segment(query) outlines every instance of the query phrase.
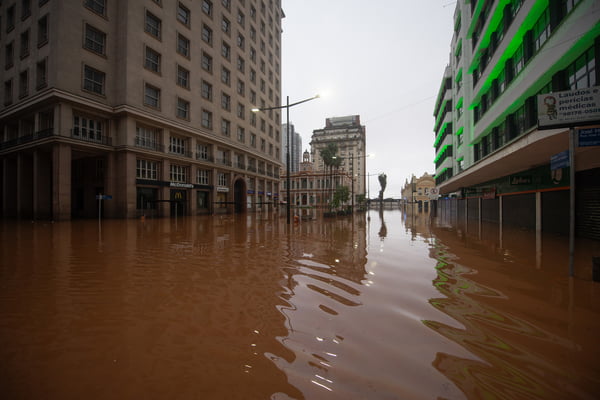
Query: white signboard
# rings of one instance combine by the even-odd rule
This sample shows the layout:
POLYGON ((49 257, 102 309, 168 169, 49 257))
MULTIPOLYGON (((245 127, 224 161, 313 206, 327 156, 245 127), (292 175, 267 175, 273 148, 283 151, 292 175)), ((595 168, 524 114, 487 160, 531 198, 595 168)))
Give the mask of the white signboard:
POLYGON ((586 88, 538 95, 538 123, 539 127, 546 127, 576 125, 583 122, 600 121, 600 87, 586 88))

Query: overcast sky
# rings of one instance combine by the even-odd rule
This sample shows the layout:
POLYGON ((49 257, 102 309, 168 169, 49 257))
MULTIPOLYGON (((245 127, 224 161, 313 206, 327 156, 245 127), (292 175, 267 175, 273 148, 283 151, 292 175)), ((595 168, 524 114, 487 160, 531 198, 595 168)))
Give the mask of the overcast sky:
MULTIPOLYGON (((290 121, 302 136, 304 149, 308 149, 313 130, 324 128, 326 118, 358 114, 366 128, 367 152, 375 155, 367 160, 368 174, 386 173, 388 182, 385 197, 400 198, 404 181, 412 175, 435 174, 434 158, 433 107, 449 57, 455 2, 444 0, 282 0, 282 7, 286 16, 283 20, 282 47, 282 104, 288 95, 291 103, 310 97, 317 93, 327 93, 326 97, 290 108, 290 121)), ((370 176, 370 197, 376 197, 380 188, 377 176, 370 176)), ((285 109, 282 118, 285 124, 285 109)))

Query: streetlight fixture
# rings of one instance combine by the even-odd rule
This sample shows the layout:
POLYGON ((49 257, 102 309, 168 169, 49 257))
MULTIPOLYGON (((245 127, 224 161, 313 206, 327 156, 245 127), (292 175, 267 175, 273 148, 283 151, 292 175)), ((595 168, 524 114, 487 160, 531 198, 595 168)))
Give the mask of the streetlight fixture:
POLYGON ((270 107, 253 108, 251 111, 255 113, 262 111, 266 111, 286 108, 287 134, 286 132, 287 140, 286 165, 286 188, 287 200, 286 204, 287 224, 291 224, 291 211, 290 204, 291 200, 290 189, 290 149, 291 145, 290 138, 290 133, 289 110, 290 108, 303 103, 319 98, 321 96, 318 94, 314 96, 291 104, 289 102, 289 96, 286 96, 286 103, 285 105, 270 107))

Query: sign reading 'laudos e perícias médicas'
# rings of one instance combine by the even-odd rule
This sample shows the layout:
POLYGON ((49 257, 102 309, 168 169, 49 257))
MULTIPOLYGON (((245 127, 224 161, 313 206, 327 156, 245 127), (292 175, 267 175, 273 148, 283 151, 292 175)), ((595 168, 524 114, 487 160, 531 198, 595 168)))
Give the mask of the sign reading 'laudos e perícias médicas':
POLYGON ((540 128, 545 127, 577 125, 583 122, 589 122, 600 121, 600 87, 592 87, 574 90, 557 92, 538 95, 538 124, 540 128))

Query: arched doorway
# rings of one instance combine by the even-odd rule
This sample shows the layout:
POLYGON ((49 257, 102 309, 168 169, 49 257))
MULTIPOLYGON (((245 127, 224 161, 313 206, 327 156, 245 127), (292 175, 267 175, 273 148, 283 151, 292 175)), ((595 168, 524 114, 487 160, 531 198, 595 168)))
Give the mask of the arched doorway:
POLYGON ((246 211, 246 199, 247 193, 245 180, 242 178, 237 178, 234 184, 234 205, 235 213, 242 213, 246 211))

